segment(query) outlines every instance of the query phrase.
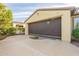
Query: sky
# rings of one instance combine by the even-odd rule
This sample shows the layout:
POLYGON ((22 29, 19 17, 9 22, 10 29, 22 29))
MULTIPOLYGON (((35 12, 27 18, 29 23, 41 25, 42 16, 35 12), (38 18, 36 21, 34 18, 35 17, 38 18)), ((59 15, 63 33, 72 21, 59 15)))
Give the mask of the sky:
POLYGON ((13 16, 13 21, 24 22, 26 19, 27 21, 27 19, 36 9, 45 8, 50 8, 61 7, 65 7, 72 6, 79 7, 79 4, 74 4, 60 3, 5 3, 5 4, 8 8, 12 10, 13 16))

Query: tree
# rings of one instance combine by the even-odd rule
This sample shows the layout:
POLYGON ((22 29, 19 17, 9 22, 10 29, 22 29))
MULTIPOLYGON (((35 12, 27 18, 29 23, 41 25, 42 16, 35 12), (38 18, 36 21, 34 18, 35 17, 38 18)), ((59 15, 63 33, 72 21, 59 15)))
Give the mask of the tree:
MULTIPOLYGON (((4 4, 0 3, 0 29, 5 29, 4 30, 5 31, 10 28, 12 27, 12 18, 13 20, 12 15, 12 11, 5 6, 4 4)), ((0 32, 1 32, 1 31, 0 30, 0 32)), ((2 31, 3 31, 3 30, 2 30, 2 31)))
POLYGON ((11 10, 6 7, 6 6, 0 3, 0 28, 8 28, 12 26, 12 14, 11 10))
POLYGON ((5 15, 4 13, 4 18, 5 22, 4 20, 5 25, 4 23, 4 28, 8 28, 12 27, 12 14, 11 10, 6 10, 5 15))

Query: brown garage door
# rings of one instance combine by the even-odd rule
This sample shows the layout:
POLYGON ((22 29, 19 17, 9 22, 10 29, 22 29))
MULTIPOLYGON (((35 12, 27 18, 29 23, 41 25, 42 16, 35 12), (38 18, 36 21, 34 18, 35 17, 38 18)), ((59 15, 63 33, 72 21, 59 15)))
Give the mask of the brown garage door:
POLYGON ((29 34, 37 34, 49 36, 54 37, 59 37, 60 39, 61 35, 61 18, 57 18, 55 19, 51 19, 44 21, 33 23, 29 24, 29 34))

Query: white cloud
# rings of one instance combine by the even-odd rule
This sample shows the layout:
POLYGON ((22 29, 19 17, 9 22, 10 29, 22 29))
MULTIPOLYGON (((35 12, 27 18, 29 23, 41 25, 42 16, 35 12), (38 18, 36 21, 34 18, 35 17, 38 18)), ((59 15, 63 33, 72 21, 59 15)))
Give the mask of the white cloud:
POLYGON ((13 13, 14 16, 23 15, 28 15, 34 13, 32 12, 27 11, 25 12, 19 12, 13 13))
POLYGON ((72 6, 79 7, 79 3, 69 3, 68 5, 72 6))
POLYGON ((12 18, 26 18, 30 16, 26 16, 20 15, 22 16, 15 16, 12 18))
POLYGON ((78 6, 76 5, 69 4, 65 4, 63 5, 56 5, 44 6, 40 7, 43 8, 56 8, 63 7, 67 7, 78 6))
POLYGON ((53 8, 64 7, 74 7, 72 6, 77 7, 79 7, 79 3, 64 3, 66 4, 58 5, 52 5, 54 4, 44 6, 36 7, 39 8, 53 8))
POLYGON ((23 18, 27 18, 34 12, 19 12, 17 13, 13 13, 13 18, 16 19, 23 18))

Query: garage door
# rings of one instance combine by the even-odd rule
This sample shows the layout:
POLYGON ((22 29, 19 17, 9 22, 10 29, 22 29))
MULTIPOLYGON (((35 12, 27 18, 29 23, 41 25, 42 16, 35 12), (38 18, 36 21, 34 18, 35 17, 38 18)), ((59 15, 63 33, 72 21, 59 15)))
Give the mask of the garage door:
POLYGON ((55 19, 49 19, 45 21, 38 22, 29 24, 29 34, 39 34, 44 36, 47 35, 45 36, 55 37, 59 37, 60 39, 61 35, 61 18, 57 18, 55 19))

